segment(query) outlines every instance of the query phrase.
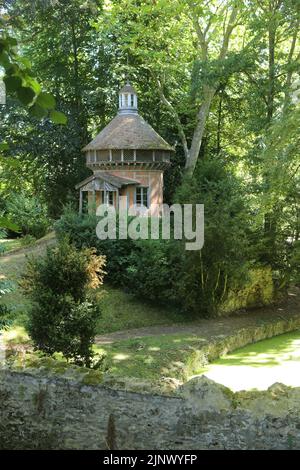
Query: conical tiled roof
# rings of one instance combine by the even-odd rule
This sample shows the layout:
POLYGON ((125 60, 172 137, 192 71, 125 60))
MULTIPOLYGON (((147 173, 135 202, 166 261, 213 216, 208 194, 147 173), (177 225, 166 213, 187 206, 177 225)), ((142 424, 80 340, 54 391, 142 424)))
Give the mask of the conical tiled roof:
POLYGON ((94 150, 119 149, 127 149, 162 150, 175 151, 139 114, 118 114, 88 145, 83 148, 83 151, 94 150))

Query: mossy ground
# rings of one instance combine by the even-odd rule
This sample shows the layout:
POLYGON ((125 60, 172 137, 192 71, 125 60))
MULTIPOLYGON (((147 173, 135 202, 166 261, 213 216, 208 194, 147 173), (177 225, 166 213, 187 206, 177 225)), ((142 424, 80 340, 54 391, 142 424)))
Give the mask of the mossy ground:
POLYGON ((99 353, 106 354, 106 365, 110 373, 116 376, 123 377, 133 377, 141 379, 154 380, 158 380, 164 377, 170 377, 184 381, 195 372, 195 366, 198 361, 199 349, 205 340, 196 335, 186 334, 179 334, 169 335, 164 335, 145 337, 138 339, 120 341, 107 345, 95 346, 95 350, 99 353))

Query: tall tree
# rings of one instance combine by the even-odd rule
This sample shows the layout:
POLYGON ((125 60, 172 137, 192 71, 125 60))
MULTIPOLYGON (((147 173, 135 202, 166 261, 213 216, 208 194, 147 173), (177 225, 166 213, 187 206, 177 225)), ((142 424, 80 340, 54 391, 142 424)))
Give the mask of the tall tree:
MULTIPOLYGON (((234 32, 242 20, 244 11, 243 2, 228 0, 224 2, 211 1, 173 0, 169 2, 162 0, 144 2, 142 6, 135 0, 123 0, 114 4, 114 8, 108 12, 108 24, 112 31, 118 30, 118 41, 125 55, 133 55, 141 67, 150 71, 162 101, 175 121, 185 156, 185 165, 187 173, 193 173, 197 162, 212 102, 221 85, 223 78, 233 67, 233 56, 238 55, 242 45, 236 40, 231 48, 231 42, 234 32)), ((238 67, 237 60, 234 64, 238 67)))
MULTIPOLYGON (((7 20, 13 33, 21 41, 23 56, 31 61, 33 73, 55 97, 57 105, 68 117, 68 124, 62 130, 52 126, 48 119, 39 113, 39 108, 34 110, 33 117, 29 118, 16 110, 16 104, 10 100, 4 111, 1 124, 3 135, 14 134, 14 142, 10 149, 10 154, 22 160, 23 179, 25 175, 33 186, 33 190, 41 194, 48 202, 51 216, 58 216, 69 194, 75 194, 74 185, 88 174, 81 150, 90 137, 91 128, 89 124, 106 120, 107 109, 105 103, 103 90, 106 86, 106 79, 109 69, 105 52, 90 22, 101 15, 102 1, 94 0, 83 2, 76 0, 61 0, 54 2, 32 2, 28 0, 18 0, 14 2, 6 1, 7 20), (34 115, 44 118, 40 121, 36 120, 34 115)), ((18 170, 9 169, 11 173, 18 170)))

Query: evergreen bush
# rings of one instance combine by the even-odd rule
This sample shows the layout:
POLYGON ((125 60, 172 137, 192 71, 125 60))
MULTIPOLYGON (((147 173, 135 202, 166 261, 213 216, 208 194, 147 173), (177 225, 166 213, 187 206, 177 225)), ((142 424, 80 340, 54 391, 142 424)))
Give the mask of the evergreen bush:
POLYGON ((93 290, 100 286, 103 282, 105 258, 95 254, 94 250, 86 248, 78 250, 65 239, 53 248, 48 248, 44 258, 32 258, 28 260, 27 268, 22 280, 22 284, 25 294, 29 296, 32 302, 32 307, 29 313, 28 331, 36 348, 50 355, 56 352, 61 352, 66 358, 71 359, 75 364, 90 366, 93 355, 92 346, 96 330, 96 324, 100 314, 99 304, 93 290))

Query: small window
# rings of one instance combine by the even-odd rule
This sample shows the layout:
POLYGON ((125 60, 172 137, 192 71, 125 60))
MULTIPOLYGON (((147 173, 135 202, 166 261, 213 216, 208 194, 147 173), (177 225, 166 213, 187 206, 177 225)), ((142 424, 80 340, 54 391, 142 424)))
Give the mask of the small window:
POLYGON ((99 150, 101 151, 97 151, 97 162, 102 161, 109 161, 110 157, 109 152, 108 150, 99 150))
POLYGON ((125 105, 127 108, 128 104, 128 94, 125 94, 125 105))
POLYGON ((121 150, 112 150, 112 161, 121 161, 121 150))
POLYGON ((148 200, 148 192, 149 188, 147 187, 137 187, 136 190, 136 204, 138 205, 142 205, 148 208, 149 207, 148 200))
POLYGON ((148 150, 137 150, 136 155, 136 161, 141 162, 149 162, 153 161, 153 152, 148 150))
POLYGON ((104 201, 104 193, 102 190, 102 203, 104 203, 110 205, 114 205, 114 192, 112 191, 107 191, 106 194, 106 201, 104 201))
POLYGON ((135 95, 131 94, 131 107, 134 107, 134 96, 135 95))

